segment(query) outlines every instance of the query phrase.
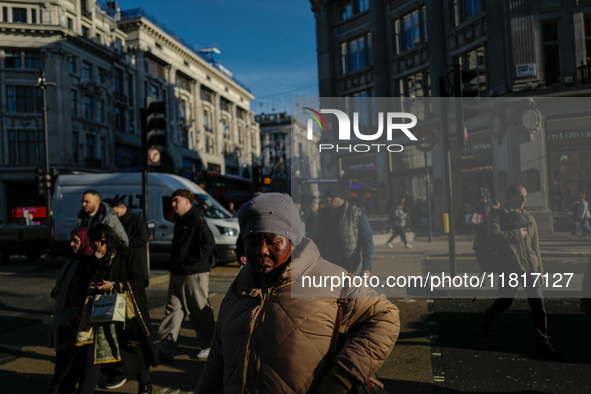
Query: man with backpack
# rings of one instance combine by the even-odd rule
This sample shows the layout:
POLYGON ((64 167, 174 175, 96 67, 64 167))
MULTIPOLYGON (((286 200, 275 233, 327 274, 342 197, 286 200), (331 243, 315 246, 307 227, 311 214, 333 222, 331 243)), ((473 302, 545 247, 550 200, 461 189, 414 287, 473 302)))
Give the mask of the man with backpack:
POLYGON ((505 281, 499 283, 499 298, 484 312, 482 328, 484 335, 488 337, 492 336, 493 321, 503 312, 511 307, 519 286, 523 286, 527 294, 537 338, 537 344, 536 355, 560 361, 561 357, 550 345, 547 329, 547 315, 542 294, 543 276, 543 269, 539 245, 538 232, 536 221, 524 208, 527 197, 527 190, 521 184, 512 184, 506 191, 507 200, 504 209, 493 211, 489 217, 487 226, 488 240, 497 253, 496 262, 498 272, 504 272, 505 281), (513 282, 509 280, 511 274, 517 274, 517 286, 510 286, 513 282), (523 279, 523 272, 527 273, 526 280, 523 279))
POLYGON ((360 276, 371 275, 373 252, 373 233, 368 219, 362 212, 360 208, 346 202, 347 194, 343 188, 338 185, 328 187, 324 195, 327 201, 326 207, 319 210, 312 238, 318 247, 322 257, 332 263, 340 266, 349 272, 360 276))

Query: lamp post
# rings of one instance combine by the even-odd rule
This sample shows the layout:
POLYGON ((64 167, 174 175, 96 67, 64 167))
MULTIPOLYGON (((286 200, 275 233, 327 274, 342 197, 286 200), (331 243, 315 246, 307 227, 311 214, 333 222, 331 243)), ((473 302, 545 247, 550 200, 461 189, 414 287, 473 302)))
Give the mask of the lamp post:
MULTIPOLYGON (((48 123, 47 118, 47 97, 46 92, 48 86, 57 86, 57 84, 52 82, 47 82, 44 68, 40 68, 40 75, 36 87, 42 90, 42 97, 43 103, 42 114, 43 122, 44 142, 45 140, 44 149, 44 166, 45 174, 50 174, 49 153, 48 123)), ((50 187, 46 181, 45 190, 48 223, 50 227, 52 218, 51 205, 50 187)))

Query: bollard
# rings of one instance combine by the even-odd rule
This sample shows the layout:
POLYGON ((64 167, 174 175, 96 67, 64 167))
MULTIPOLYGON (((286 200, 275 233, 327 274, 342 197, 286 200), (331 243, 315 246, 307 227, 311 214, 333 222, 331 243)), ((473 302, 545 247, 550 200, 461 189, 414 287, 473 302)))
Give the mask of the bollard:
POLYGON ((449 217, 448 213, 443 213, 443 225, 444 233, 448 234, 450 232, 449 221, 449 217))

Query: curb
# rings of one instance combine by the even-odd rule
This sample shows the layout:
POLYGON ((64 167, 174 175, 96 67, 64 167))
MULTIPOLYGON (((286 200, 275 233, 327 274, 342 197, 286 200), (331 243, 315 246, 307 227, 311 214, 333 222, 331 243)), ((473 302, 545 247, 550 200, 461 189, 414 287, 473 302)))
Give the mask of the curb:
MULTIPOLYGON (((560 258, 585 258, 589 256, 589 252, 541 252, 541 256, 547 258, 557 257, 560 258)), ((445 257, 449 257, 449 253, 442 253, 438 254, 431 254, 423 256, 428 259, 428 258, 445 257)), ((474 253, 468 253, 456 252, 456 256, 476 257, 474 253)))
POLYGON ((150 278, 149 286, 147 287, 154 287, 159 286, 170 281, 170 274, 166 274, 168 275, 157 276, 159 277, 150 278))

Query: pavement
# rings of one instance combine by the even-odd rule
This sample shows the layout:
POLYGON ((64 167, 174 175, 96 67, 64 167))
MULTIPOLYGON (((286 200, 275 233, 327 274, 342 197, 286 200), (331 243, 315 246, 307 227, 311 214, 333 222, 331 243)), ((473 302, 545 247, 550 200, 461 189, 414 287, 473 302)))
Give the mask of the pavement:
MULTIPOLYGON (((391 393, 465 393, 506 392, 549 393, 591 393, 591 384, 587 383, 591 342, 586 339, 589 323, 578 311, 578 299, 547 299, 550 326, 558 347, 567 360, 563 363, 548 362, 531 356, 533 347, 528 308, 526 300, 516 300, 513 309, 500 317, 493 339, 486 339, 479 332, 480 316, 495 295, 480 292, 473 302, 474 290, 446 294, 457 298, 436 298, 433 293, 414 296, 404 288, 386 290, 387 297, 400 309, 401 333, 392 353, 377 373, 379 377, 391 393)), ((21 393, 25 384, 28 392, 45 392, 53 372, 54 351, 46 346, 50 325, 53 302, 48 296, 63 260, 43 260, 38 263, 27 263, 24 258, 17 259, 0 268, 0 379, 3 383, 2 393, 21 393)), ((423 275, 449 265, 448 240, 447 236, 436 236, 429 243, 425 234, 413 234, 413 249, 406 249, 398 242, 391 250, 385 246, 389 234, 374 235, 374 262, 372 273, 382 279, 394 274, 423 275)), ((195 357, 201 347, 189 323, 185 321, 181 330, 179 353, 173 363, 164 363, 151 371, 155 394, 173 394, 190 393, 205 363, 195 357)), ((540 238, 543 260, 552 269, 582 272, 591 241, 560 233, 540 238)), ((153 331, 157 329, 163 315, 169 278, 165 256, 154 256, 149 287, 147 291, 153 331)), ((212 269, 210 283, 210 301, 216 317, 226 290, 240 269, 236 263, 212 269)), ((471 248, 474 235, 457 235, 456 240, 458 272, 472 272, 475 268, 475 259, 471 248)), ((137 383, 131 381, 115 391, 96 390, 101 393, 137 393, 137 383)))

